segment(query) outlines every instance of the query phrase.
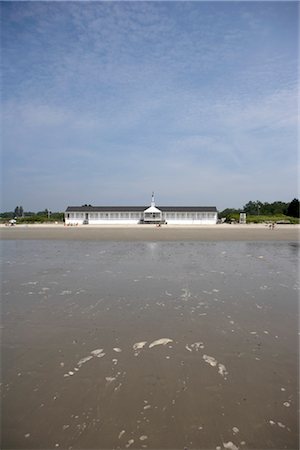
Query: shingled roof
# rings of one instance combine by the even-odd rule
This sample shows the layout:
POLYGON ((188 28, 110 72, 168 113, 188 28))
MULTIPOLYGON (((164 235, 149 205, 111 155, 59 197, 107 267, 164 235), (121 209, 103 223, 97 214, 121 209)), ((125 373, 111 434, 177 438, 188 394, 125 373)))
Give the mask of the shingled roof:
MULTIPOLYGON (((142 212, 146 210, 149 206, 98 206, 84 205, 82 206, 68 206, 65 212, 142 212)), ((216 206, 157 206, 157 208, 163 212, 217 212, 216 206)))

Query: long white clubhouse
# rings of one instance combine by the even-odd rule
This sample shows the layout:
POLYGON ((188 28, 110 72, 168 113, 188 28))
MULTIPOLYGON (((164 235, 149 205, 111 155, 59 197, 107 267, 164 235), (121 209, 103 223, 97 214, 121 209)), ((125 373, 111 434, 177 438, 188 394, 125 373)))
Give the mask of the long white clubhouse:
POLYGON ((96 225, 111 224, 115 225, 128 224, 167 224, 190 225, 211 225, 217 223, 217 210, 215 206, 166 206, 156 207, 154 199, 154 194, 152 194, 152 199, 150 207, 140 206, 93 206, 89 205, 77 206, 68 206, 65 212, 65 225, 80 225, 85 224, 96 225))

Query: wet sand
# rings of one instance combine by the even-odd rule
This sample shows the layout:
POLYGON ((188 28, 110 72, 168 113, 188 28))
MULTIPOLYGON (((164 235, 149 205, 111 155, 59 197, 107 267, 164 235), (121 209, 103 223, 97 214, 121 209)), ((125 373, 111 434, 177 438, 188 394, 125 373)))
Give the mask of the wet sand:
POLYGON ((37 241, 16 240, 2 242, 3 263, 2 290, 2 433, 1 448, 13 449, 185 449, 241 450, 246 449, 297 450, 299 429, 298 420, 298 301, 299 291, 298 268, 299 247, 297 242, 139 242, 37 241))
POLYGON ((95 240, 142 241, 254 241, 284 241, 299 240, 300 234, 300 225, 277 225, 275 229, 271 230, 265 225, 226 225, 204 226, 180 226, 164 225, 160 227, 153 225, 112 226, 93 226, 89 225, 81 226, 45 225, 18 225, 13 227, 0 226, 0 237, 2 240, 13 239, 32 240, 36 239, 81 240, 95 240))

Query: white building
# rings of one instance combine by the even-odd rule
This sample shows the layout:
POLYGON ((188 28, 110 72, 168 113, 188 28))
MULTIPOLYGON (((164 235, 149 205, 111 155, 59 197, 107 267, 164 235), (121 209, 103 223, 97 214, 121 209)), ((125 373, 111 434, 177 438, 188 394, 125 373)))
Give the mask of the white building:
POLYGON ((66 225, 87 224, 95 225, 112 224, 114 225, 119 224, 156 224, 160 223, 184 225, 209 225, 217 223, 217 209, 213 206, 166 206, 156 207, 154 199, 153 193, 150 207, 140 206, 93 206, 89 205, 77 206, 68 206, 65 213, 65 221, 66 225))

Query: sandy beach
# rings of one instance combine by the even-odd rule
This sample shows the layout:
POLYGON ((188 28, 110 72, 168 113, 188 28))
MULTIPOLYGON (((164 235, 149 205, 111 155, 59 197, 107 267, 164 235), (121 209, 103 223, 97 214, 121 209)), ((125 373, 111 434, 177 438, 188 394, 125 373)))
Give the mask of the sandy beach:
POLYGON ((234 232, 249 239, 253 236, 281 236, 281 229, 272 231, 254 228, 176 229, 117 229, 18 227, 4 230, 6 235, 51 236, 73 235, 79 240, 2 240, 2 335, 1 352, 2 374, 2 433, 0 447, 4 449, 146 449, 153 450, 182 449, 254 450, 298 449, 299 424, 298 359, 298 306, 299 286, 297 265, 299 245, 294 241, 218 241, 151 241, 83 240, 96 236, 125 236, 129 239, 159 236, 185 237, 205 233, 208 240, 217 232, 234 239, 234 232))
POLYGON ((273 231, 266 225, 164 226, 147 225, 121 226, 65 226, 61 224, 20 225, 0 227, 3 266, 2 309, 2 434, 0 447, 26 450, 35 448, 94 449, 213 449, 224 450, 298 448, 298 306, 299 284, 297 269, 300 225, 277 225, 273 231))
POLYGON ((232 225, 226 224, 210 226, 181 226, 167 225, 159 227, 152 225, 103 225, 93 226, 89 225, 77 226, 65 226, 61 224, 35 224, 33 225, 18 225, 11 227, 1 225, 0 230, 0 238, 3 240, 19 239, 24 240, 93 240, 106 241, 110 240, 125 241, 234 241, 294 241, 299 240, 300 232, 300 225, 276 225, 275 230, 270 230, 266 224, 240 225, 232 225))

